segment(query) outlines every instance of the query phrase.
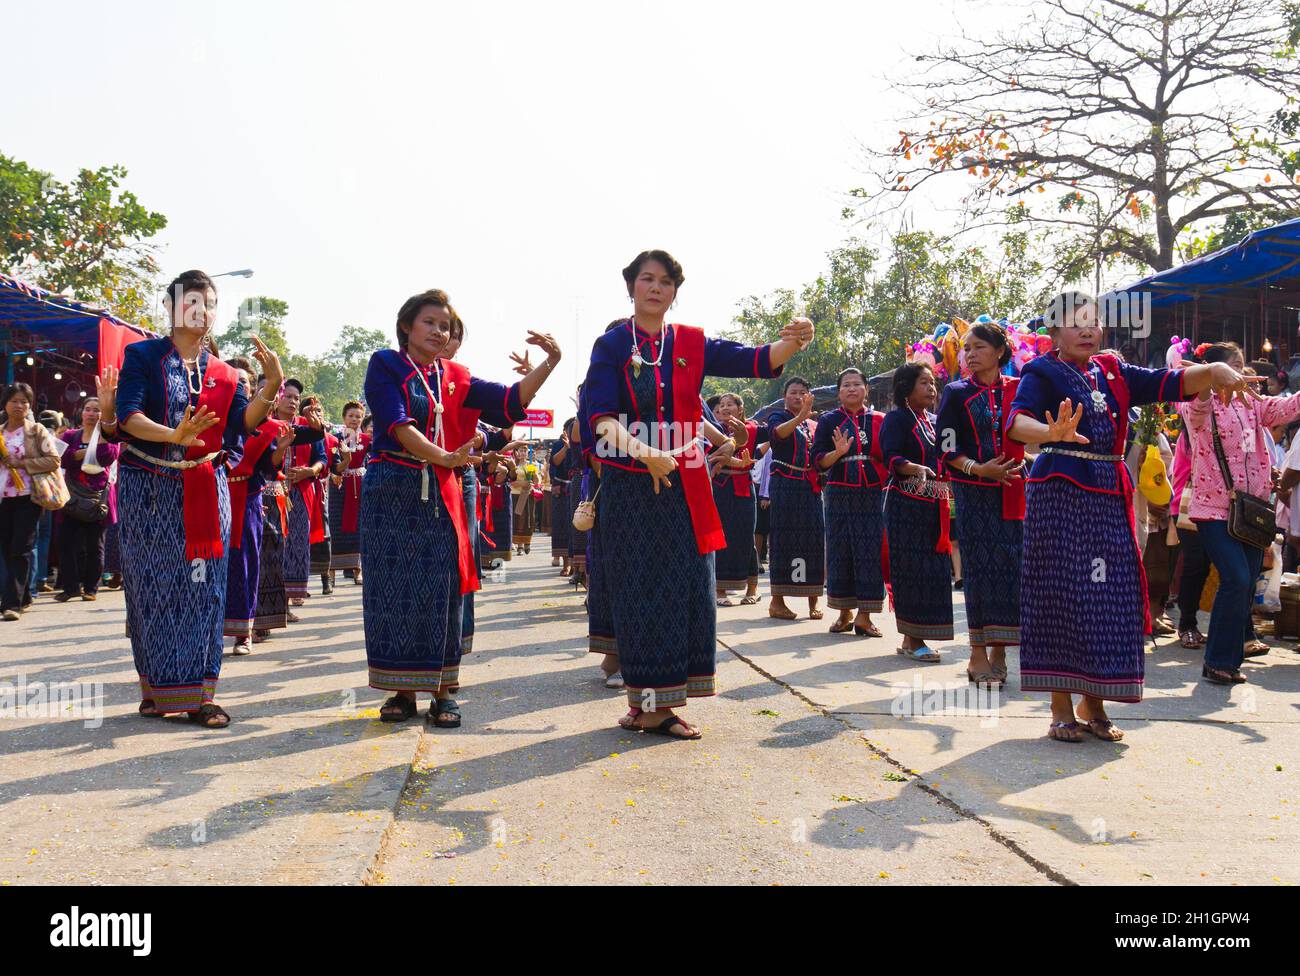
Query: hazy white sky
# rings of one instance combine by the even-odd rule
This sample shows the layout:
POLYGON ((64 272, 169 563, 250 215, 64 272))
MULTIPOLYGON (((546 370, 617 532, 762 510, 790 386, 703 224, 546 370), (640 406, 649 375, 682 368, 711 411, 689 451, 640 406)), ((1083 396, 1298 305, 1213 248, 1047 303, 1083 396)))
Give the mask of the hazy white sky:
POLYGON ((122 163, 140 200, 166 215, 164 270, 255 268, 252 281, 223 279, 223 323, 247 294, 270 294, 290 303, 289 340, 297 350, 320 353, 346 323, 390 330, 403 298, 426 287, 445 287, 469 326, 463 357, 475 373, 500 380, 510 376, 506 354, 530 327, 554 332, 565 350, 565 364, 535 404, 564 412, 596 334, 628 308, 619 270, 642 247, 666 247, 683 262, 688 279, 672 319, 721 330, 742 297, 808 281, 851 230, 839 217, 847 189, 861 182, 860 142, 889 142, 897 109, 885 80, 952 20, 945 0, 880 3, 525 3, 307 2, 227 0, 221 3, 47 2, 6 9, 8 103, 0 150, 67 180, 78 167, 122 163))

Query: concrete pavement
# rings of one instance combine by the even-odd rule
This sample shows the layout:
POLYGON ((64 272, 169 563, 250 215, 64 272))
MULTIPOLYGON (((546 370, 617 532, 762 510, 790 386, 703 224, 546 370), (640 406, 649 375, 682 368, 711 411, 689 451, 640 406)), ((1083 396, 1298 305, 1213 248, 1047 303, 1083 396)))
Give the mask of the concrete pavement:
POLYGON ((1297 711, 1300 658, 1288 645, 1251 669, 1252 685, 1220 690, 1196 682, 1195 655, 1164 643, 1149 659, 1149 701, 1111 710, 1129 736, 1123 744, 1046 742, 1046 702, 1016 691, 1016 672, 998 703, 952 700, 965 686, 960 648, 944 649, 944 663, 923 667, 898 658, 889 615, 881 616, 882 640, 836 637, 822 623, 769 621, 762 606, 719 610, 719 698, 692 703, 686 714, 706 733, 702 742, 680 742, 625 732, 614 725, 626 704, 600 682, 596 656, 586 654, 583 599, 554 574, 541 536, 537 553, 513 561, 480 595, 477 646, 462 670, 465 726, 453 732, 377 721, 382 694, 366 688, 359 590, 344 581, 332 597, 312 596, 296 625, 244 658, 226 658, 218 698, 235 720, 226 731, 140 718, 120 592, 62 606, 43 596, 35 610, 0 630, 0 682, 102 682, 104 711, 98 728, 67 714, 0 718, 0 884, 78 883, 661 884, 702 883, 1293 883, 1300 880, 1297 711), (899 715, 944 706, 934 689, 954 688, 940 714, 899 715))

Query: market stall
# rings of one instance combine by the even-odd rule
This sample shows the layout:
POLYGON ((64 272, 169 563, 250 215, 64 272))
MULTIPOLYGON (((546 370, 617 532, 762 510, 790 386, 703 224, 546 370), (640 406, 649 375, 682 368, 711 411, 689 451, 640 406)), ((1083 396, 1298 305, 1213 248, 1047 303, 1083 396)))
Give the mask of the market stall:
POLYGON ((120 364, 125 346, 155 334, 121 320, 102 310, 27 284, 0 273, 0 371, 5 384, 20 381, 31 384, 36 394, 35 411, 51 409, 75 415, 81 400, 94 393, 96 375, 103 363, 120 364))

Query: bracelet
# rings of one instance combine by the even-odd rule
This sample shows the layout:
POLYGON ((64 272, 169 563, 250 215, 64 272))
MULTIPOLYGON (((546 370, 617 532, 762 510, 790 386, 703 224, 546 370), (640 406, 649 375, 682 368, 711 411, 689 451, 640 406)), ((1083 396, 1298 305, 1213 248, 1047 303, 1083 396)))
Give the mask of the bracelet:
POLYGON ((256 393, 256 398, 266 403, 271 406, 275 406, 275 400, 266 398, 263 394, 262 390, 260 388, 256 393))

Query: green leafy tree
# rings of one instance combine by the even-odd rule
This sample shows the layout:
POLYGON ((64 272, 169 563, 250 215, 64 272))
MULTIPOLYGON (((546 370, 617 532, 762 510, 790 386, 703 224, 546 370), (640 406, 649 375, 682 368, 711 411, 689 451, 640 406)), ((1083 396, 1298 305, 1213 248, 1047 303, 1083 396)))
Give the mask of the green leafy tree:
POLYGON ((873 184, 853 192, 874 215, 907 205, 929 185, 961 184, 960 224, 967 230, 1006 224, 1010 212, 1071 240, 1062 257, 1087 270, 1116 259, 1146 271, 1169 269, 1179 260, 1181 242, 1235 217, 1267 211, 1293 213, 1300 205, 1300 116, 1296 95, 1300 87, 1300 4, 1254 0, 1037 0, 1010 30, 968 35, 919 54, 900 89, 913 103, 894 143, 874 150, 873 184))
POLYGON ((74 181, 67 184, 21 161, 0 154, 0 259, 9 273, 19 275, 50 290, 105 307, 130 321, 147 322, 157 287, 156 247, 148 241, 166 226, 166 217, 143 206, 132 192, 121 189, 128 172, 120 165, 81 170, 74 181))
POLYGON ((217 345, 224 357, 239 356, 251 357, 254 350, 251 336, 256 335, 285 362, 290 358, 290 352, 284 330, 284 323, 289 311, 288 302, 268 296, 258 296, 247 299, 240 304, 236 318, 225 331, 216 336, 217 345))
POLYGON ((373 351, 389 347, 389 334, 381 330, 346 325, 324 357, 311 361, 306 371, 310 379, 309 391, 320 397, 327 417, 333 421, 341 421, 343 404, 362 395, 367 366, 373 351))
MULTIPOLYGON (((1023 321, 1044 304, 1054 282, 1030 245, 1030 231, 1018 228, 1001 237, 996 250, 965 246, 925 231, 905 231, 894 236, 884 262, 875 250, 856 241, 829 253, 827 270, 814 281, 798 289, 777 289, 765 297, 752 296, 741 301, 727 337, 755 345, 769 342, 792 316, 803 313, 813 320, 816 331, 814 342, 794 359, 785 374, 805 376, 814 386, 832 384, 839 371, 852 364, 869 377, 890 371, 905 361, 905 346, 931 333, 936 325, 960 317, 969 320, 983 313, 1023 321)), ((785 379, 740 381, 713 377, 706 379, 705 396, 731 391, 741 393, 749 411, 777 399, 785 379)))

